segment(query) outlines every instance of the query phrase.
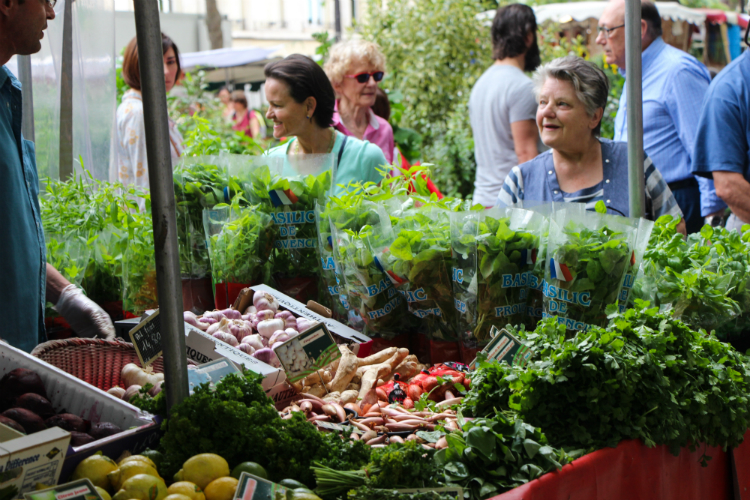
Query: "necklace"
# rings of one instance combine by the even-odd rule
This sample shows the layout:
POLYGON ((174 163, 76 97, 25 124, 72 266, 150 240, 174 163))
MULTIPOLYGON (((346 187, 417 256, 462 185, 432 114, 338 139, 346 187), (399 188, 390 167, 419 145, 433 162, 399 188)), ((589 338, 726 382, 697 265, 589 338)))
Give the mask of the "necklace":
MULTIPOLYGON (((331 132, 331 139, 327 151, 328 155, 332 152, 337 134, 336 130, 331 127, 329 129, 331 132)), ((301 152, 301 147, 300 145, 298 137, 293 146, 293 150, 294 148, 293 154, 305 154, 301 152)))

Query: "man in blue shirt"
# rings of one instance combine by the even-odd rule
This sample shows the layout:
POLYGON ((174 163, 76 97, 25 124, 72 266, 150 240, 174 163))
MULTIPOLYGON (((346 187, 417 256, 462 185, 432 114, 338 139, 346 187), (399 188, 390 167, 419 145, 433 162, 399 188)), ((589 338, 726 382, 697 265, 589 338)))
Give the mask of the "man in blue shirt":
POLYGON ((717 193, 733 212, 727 223, 727 228, 739 230, 743 224, 750 223, 750 154, 750 50, 746 50, 743 54, 728 65, 712 81, 703 103, 696 137, 692 168, 696 174, 713 178, 717 193))
POLYGON ((39 183, 36 169, 34 143, 24 140, 21 133, 22 105, 21 85, 4 65, 13 55, 30 55, 41 50, 41 38, 49 20, 54 19, 54 0, 0 0, 0 236, 3 240, 0 250, 0 318, 0 338, 21 349, 31 351, 38 343, 46 340, 44 325, 45 302, 50 300, 78 335, 114 338, 114 327, 106 313, 46 262, 45 244, 38 199, 39 183))
MULTIPOLYGON (((644 149, 668 184, 685 216, 688 233, 699 231, 703 224, 703 217, 722 211, 726 205, 717 195, 710 179, 697 178, 692 174, 691 161, 701 103, 710 83, 710 76, 706 68, 692 56, 665 43, 661 36, 661 18, 655 6, 649 2, 642 2, 642 72, 644 149)), ((612 0, 599 19, 599 32, 596 42, 604 47, 606 62, 617 66, 625 76, 625 4, 623 0, 612 0)), ((627 141, 627 98, 623 91, 615 121, 615 141, 627 141)))

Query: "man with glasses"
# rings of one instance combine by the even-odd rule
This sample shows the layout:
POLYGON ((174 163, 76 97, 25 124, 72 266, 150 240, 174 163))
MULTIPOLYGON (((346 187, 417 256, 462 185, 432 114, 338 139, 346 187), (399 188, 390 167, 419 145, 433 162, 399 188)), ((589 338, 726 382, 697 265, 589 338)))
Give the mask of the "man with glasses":
POLYGON ((19 349, 30 351, 39 343, 46 340, 44 325, 45 301, 52 302, 80 336, 114 337, 114 327, 106 313, 46 262, 45 244, 38 199, 39 183, 36 169, 34 144, 22 138, 22 96, 20 83, 4 65, 15 55, 30 55, 39 51, 48 21, 55 19, 54 0, 0 0, 0 233, 4 241, 0 248, 0 314, 3 319, 0 325, 0 337, 19 349))
MULTIPOLYGON (((700 113, 700 105, 710 83, 710 76, 706 68, 692 56, 665 43, 661 36, 661 18, 655 4, 643 1, 641 11, 643 113, 644 149, 655 165, 659 169, 674 195, 685 217, 688 233, 699 231, 703 224, 703 217, 724 211, 725 205, 715 192, 712 181, 694 176, 691 169, 691 160, 700 113)), ((626 75, 625 42, 625 0, 611 0, 599 20, 599 33, 596 40, 604 49, 606 62, 617 66, 622 74, 626 75)), ((623 91, 615 121, 614 141, 627 141, 627 99, 623 91)))

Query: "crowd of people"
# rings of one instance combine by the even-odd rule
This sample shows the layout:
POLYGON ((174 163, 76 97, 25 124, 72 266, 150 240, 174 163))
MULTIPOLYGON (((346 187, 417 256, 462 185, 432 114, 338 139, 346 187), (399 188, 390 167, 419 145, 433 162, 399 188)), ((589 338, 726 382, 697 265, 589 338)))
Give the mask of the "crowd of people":
MULTIPOLYGON (((498 9, 491 27, 494 61, 473 87, 468 105, 477 165, 473 200, 485 206, 522 206, 526 202, 579 202, 591 209, 602 200, 610 212, 628 216, 627 98, 623 95, 619 101, 613 141, 601 137, 601 125, 610 90, 608 77, 595 65, 577 56, 563 57, 541 65, 534 11, 524 4, 511 4, 498 9)), ((732 210, 727 226, 740 229, 750 218, 750 51, 745 51, 712 80, 706 68, 692 56, 665 43, 657 6, 644 0, 641 11, 643 115, 646 216, 651 220, 665 214, 683 217, 678 229, 685 234, 699 230, 705 222, 721 225, 728 206, 732 210)), ((386 57, 374 43, 354 39, 333 46, 324 69, 307 56, 295 54, 265 67, 265 95, 269 105, 264 117, 250 108, 244 93, 221 89, 217 95, 224 106, 223 117, 233 129, 254 138, 265 137, 265 124, 273 125, 273 138, 289 140, 265 153, 277 157, 328 155, 336 163, 335 186, 355 181, 379 181, 378 170, 398 160, 387 97, 379 87, 387 71, 386 57)), ((0 4, 0 227, 8 242, 0 248, 0 311, 8 312, 0 336, 27 351, 44 339, 44 304, 51 301, 80 336, 114 337, 114 328, 106 313, 46 262, 44 239, 39 212, 38 181, 33 144, 21 135, 21 85, 4 65, 12 56, 38 53, 47 23, 55 18, 54 0, 3 0, 0 4)), ((137 44, 134 38, 125 49, 122 74, 129 88, 116 112, 115 154, 110 173, 111 180, 148 187, 148 170, 137 44)), ((596 43, 602 46, 606 61, 626 77, 624 0, 611 0, 600 18, 596 43)), ((163 70, 168 93, 182 74, 178 47, 168 36, 162 34, 163 70)), ((183 152, 182 138, 174 122, 169 121, 170 147, 175 162, 183 152)))

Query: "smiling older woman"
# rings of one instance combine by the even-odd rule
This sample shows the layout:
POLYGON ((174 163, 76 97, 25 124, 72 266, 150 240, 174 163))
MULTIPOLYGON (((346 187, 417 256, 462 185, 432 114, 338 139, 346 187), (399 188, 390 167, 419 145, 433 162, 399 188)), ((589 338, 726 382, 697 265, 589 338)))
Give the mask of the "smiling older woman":
MULTIPOLYGON (((599 137, 602 119, 609 91, 609 83, 605 74, 596 66, 577 56, 567 56, 555 60, 539 68, 534 77, 535 89, 538 102, 536 120, 542 142, 551 149, 531 160, 513 168, 507 178, 498 198, 498 204, 502 206, 522 204, 523 200, 585 203, 591 211, 598 200, 603 200, 611 213, 629 216, 627 143, 613 141, 599 137)), ((653 220, 664 214, 683 217, 672 193, 657 169, 644 152, 646 218, 653 220)), ((682 220, 676 229, 684 234, 685 226, 682 220)))
POLYGON ((324 68, 336 93, 336 108, 333 118, 334 127, 343 134, 366 140, 380 147, 389 163, 393 163, 394 151, 394 137, 392 128, 387 120, 376 115, 371 109, 375 105, 379 82, 383 79, 385 72, 385 57, 375 43, 362 40, 351 40, 338 43, 331 48, 328 59, 324 68))

